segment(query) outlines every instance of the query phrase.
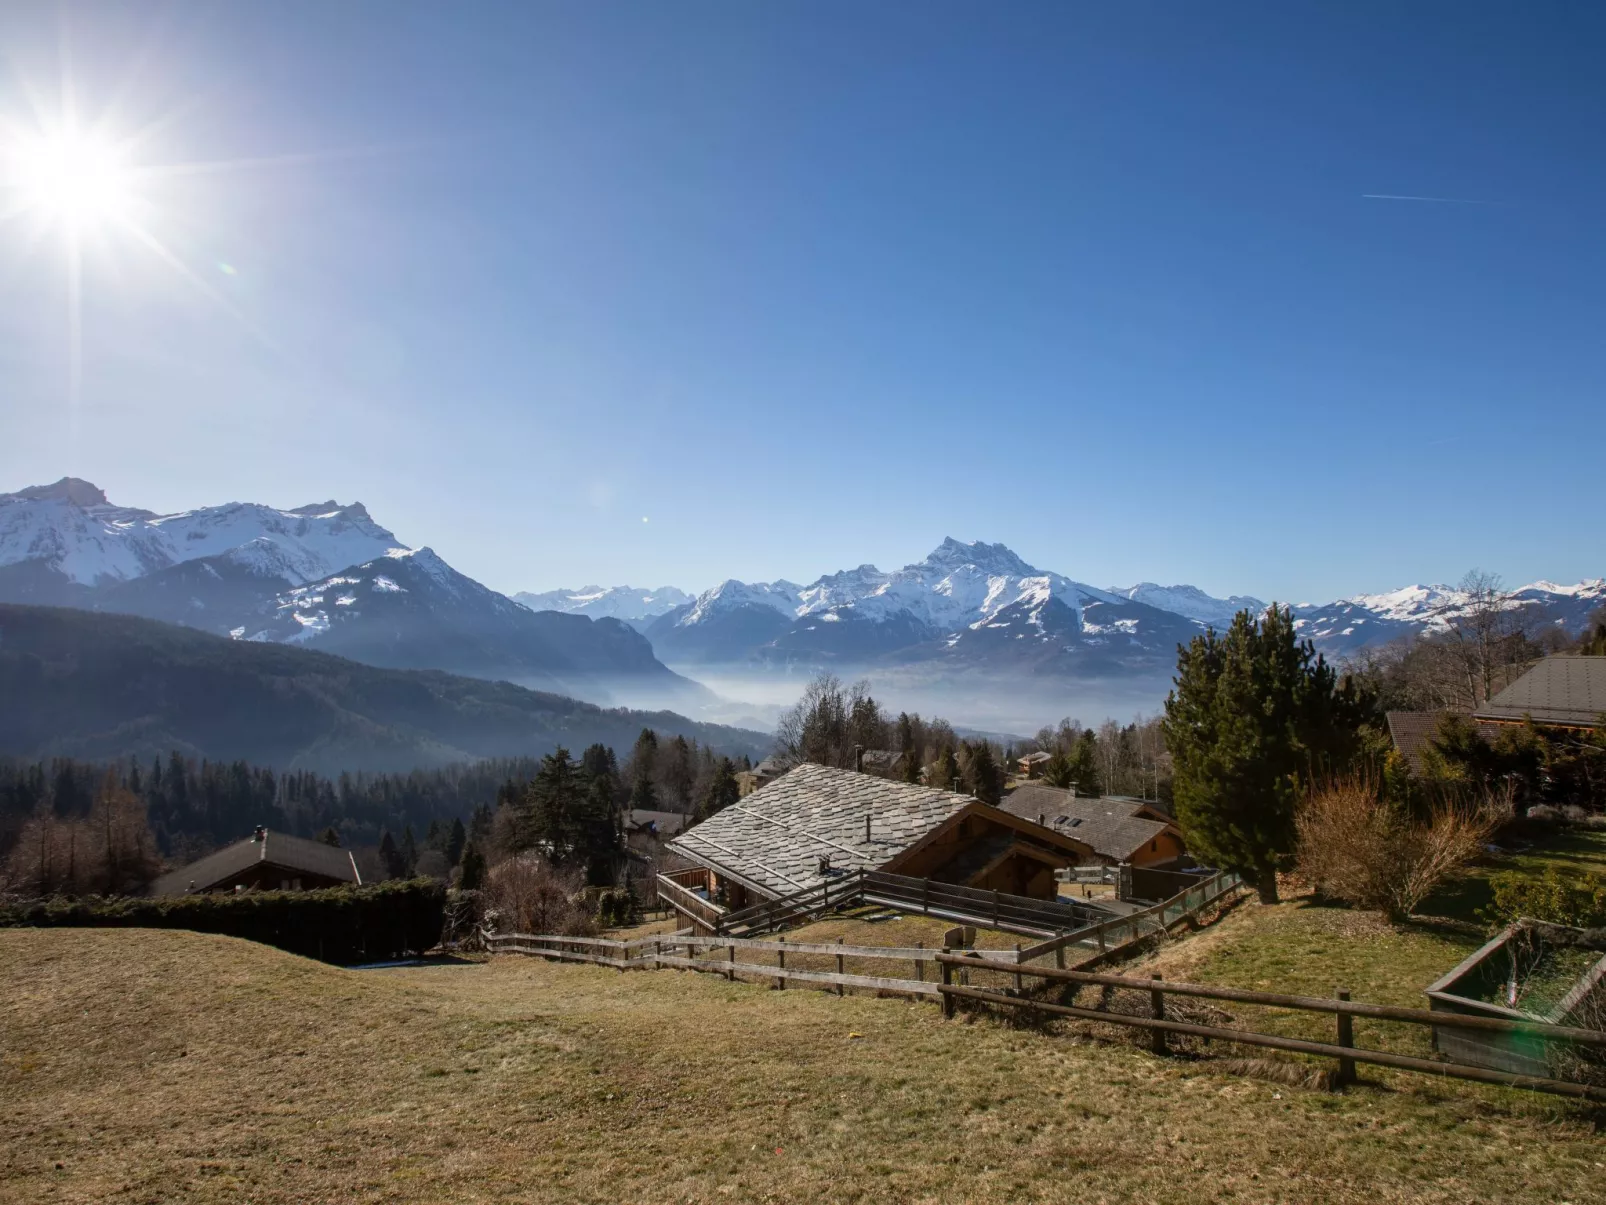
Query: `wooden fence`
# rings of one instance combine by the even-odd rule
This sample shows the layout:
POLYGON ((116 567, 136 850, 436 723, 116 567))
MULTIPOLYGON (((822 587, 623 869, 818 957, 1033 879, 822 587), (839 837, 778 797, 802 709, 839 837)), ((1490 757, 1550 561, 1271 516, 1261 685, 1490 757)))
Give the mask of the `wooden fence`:
POLYGON ((944 1016, 953 1017, 958 999, 968 999, 997 1006, 1149 1030, 1154 1052, 1165 1054, 1168 1035, 1184 1035, 1337 1059, 1337 1085, 1354 1082, 1357 1062, 1436 1075, 1515 1087, 1594 1101, 1606 1101, 1606 1088, 1570 1081, 1356 1047, 1352 1024, 1357 1017, 1421 1026, 1526 1035, 1540 1040, 1606 1049, 1606 1032, 1500 1018, 1456 1015, 1422 1009, 1352 1002, 1342 989, 1329 999, 1167 981, 1044 967, 1023 968, 1017 975, 1034 976, 1051 983, 1126 989, 1148 998, 1149 1016, 1056 1003, 1019 993, 996 991, 955 982, 955 976, 979 965, 968 954, 938 953, 944 1016), (1167 1018, 1164 1004, 1167 995, 1244 1003, 1288 1010, 1333 1014, 1336 1018, 1335 1042, 1324 1043, 1214 1025, 1204 1025, 1167 1018))

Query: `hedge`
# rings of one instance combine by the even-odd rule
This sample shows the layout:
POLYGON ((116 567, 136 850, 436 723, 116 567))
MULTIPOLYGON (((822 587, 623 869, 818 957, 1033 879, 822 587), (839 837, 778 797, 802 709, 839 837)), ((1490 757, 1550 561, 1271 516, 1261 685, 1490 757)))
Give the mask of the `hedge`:
POLYGON ((158 898, 114 897, 52 898, 0 906, 0 926, 41 926, 175 928, 241 937, 328 962, 346 964, 386 960, 421 953, 440 942, 447 890, 439 881, 423 878, 364 886, 295 891, 255 891, 158 898))

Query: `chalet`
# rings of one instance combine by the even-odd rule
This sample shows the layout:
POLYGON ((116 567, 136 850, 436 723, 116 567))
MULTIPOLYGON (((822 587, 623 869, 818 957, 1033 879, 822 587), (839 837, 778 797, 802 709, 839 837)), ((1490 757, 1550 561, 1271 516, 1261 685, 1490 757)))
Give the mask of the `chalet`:
POLYGON ((681 831, 690 819, 685 813, 642 809, 628 809, 625 826, 627 834, 645 834, 663 839, 668 839, 681 831))
POLYGON ((1592 730, 1600 726, 1606 707, 1606 656, 1553 655, 1545 658, 1474 712, 1474 718, 1480 722, 1498 726, 1521 724, 1528 719, 1541 726, 1579 730, 1592 730))
POLYGON ((1041 824, 1091 845, 1098 861, 1112 865, 1126 863, 1140 867, 1161 867, 1174 864, 1187 852, 1181 834, 1170 815, 1157 803, 1120 796, 1087 797, 1036 782, 1019 786, 1002 800, 1001 807, 1008 813, 1041 824))
POLYGON ((243 890, 296 890, 361 884, 361 879, 351 852, 316 841, 273 832, 259 826, 252 836, 217 851, 189 865, 157 878, 151 890, 156 896, 178 896, 194 893, 243 890))
POLYGON ((1442 711, 1389 711, 1386 716, 1390 737, 1395 748, 1404 759, 1413 774, 1423 773, 1421 754, 1440 730, 1445 719, 1454 713, 1475 724, 1482 738, 1491 742, 1499 736, 1499 725, 1473 721, 1471 715, 1442 711))
POLYGON ((901 777, 906 761, 906 754, 895 750, 865 750, 857 754, 858 767, 862 772, 876 775, 885 778, 901 777))
POLYGON ((805 763, 699 824, 684 830, 667 848, 694 863, 696 883, 683 883, 732 910, 795 893, 850 872, 866 869, 1042 899, 1056 898, 1055 870, 1095 860, 1093 845, 1072 835, 1039 825, 967 796, 850 771, 805 763))
POLYGON ((1030 779, 1034 779, 1040 776, 1045 766, 1052 758, 1051 754, 1043 751, 1037 751, 1021 757, 1016 761, 1019 775, 1030 779))

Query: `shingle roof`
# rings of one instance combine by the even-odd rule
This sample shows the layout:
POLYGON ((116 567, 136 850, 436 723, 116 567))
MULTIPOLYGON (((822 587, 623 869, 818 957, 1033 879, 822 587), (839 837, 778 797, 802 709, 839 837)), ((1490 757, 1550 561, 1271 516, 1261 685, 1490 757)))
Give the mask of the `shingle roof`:
POLYGON ((641 809, 629 809, 629 823, 632 828, 644 829, 651 823, 660 835, 669 835, 680 831, 691 818, 683 813, 641 809))
POLYGON ((152 886, 153 894, 159 896, 183 895, 189 890, 204 891, 244 871, 259 862, 296 875, 314 875, 355 883, 360 882, 351 853, 338 847, 268 830, 260 839, 254 836, 235 843, 158 878, 152 886))
POLYGON ((1031 763, 1035 764, 1052 760, 1052 755, 1044 751, 1037 751, 1032 753, 1024 755, 1017 760, 1021 762, 1031 763))
POLYGON ((1480 719, 1519 721, 1529 714, 1536 723, 1544 723, 1595 727, 1606 708, 1606 656, 1582 656, 1556 655, 1546 658, 1498 694, 1474 714, 1480 719))
MULTIPOLYGON (((1408 711, 1390 711, 1386 718, 1391 738, 1396 748, 1408 762, 1412 771, 1418 773, 1422 771, 1420 756, 1422 751, 1437 734, 1445 717, 1454 713, 1439 711, 1412 712, 1408 711)), ((1490 724, 1476 724, 1480 734, 1491 742, 1499 733, 1498 726, 1490 724)))
POLYGON ((975 800, 970 797, 813 764, 803 764, 678 836, 668 848, 721 870, 769 894, 784 895, 819 882, 818 859, 828 856, 835 871, 880 867, 975 800), (871 837, 865 842, 865 816, 871 817, 871 837))
POLYGON ((1080 797, 1067 790, 1030 782, 1019 787, 1005 797, 1000 806, 1013 815, 1035 822, 1043 815, 1045 824, 1066 835, 1088 843, 1099 856, 1123 861, 1173 826, 1164 822, 1139 817, 1135 813, 1145 806, 1144 801, 1127 797, 1080 797))

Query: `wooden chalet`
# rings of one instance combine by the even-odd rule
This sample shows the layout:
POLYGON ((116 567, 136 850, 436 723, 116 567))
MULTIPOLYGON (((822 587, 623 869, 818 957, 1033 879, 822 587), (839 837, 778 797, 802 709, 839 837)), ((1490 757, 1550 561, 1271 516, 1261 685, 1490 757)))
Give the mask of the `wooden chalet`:
POLYGON ((681 832, 666 848, 695 864, 693 870, 677 872, 665 893, 687 891, 731 911, 814 888, 848 872, 870 870, 1044 900, 1056 899, 1055 870, 1092 861, 1097 855, 1088 842, 962 795, 815 764, 802 764, 707 820, 681 832))
POLYGON ((1017 758, 1017 769, 1020 776, 1031 779, 1037 779, 1042 773, 1044 768, 1052 759, 1052 755, 1043 751, 1037 751, 1017 758))
POLYGON ((1579 730, 1593 730, 1600 726, 1606 707, 1606 656, 1553 655, 1545 658, 1473 713, 1477 722, 1495 725, 1518 725, 1529 719, 1539 726, 1579 730))
POLYGON ((1097 860, 1108 865, 1128 864, 1139 867, 1165 867, 1175 864, 1186 852, 1184 841, 1172 817, 1157 803, 1121 796, 1079 796, 1073 791, 1035 783, 1022 784, 1004 798, 1000 806, 1004 811, 1092 845, 1097 860))
POLYGON ((155 896, 179 896, 193 893, 244 890, 297 890, 362 884, 352 853, 341 848, 257 827, 252 836, 217 851, 189 865, 159 877, 151 887, 155 896))

